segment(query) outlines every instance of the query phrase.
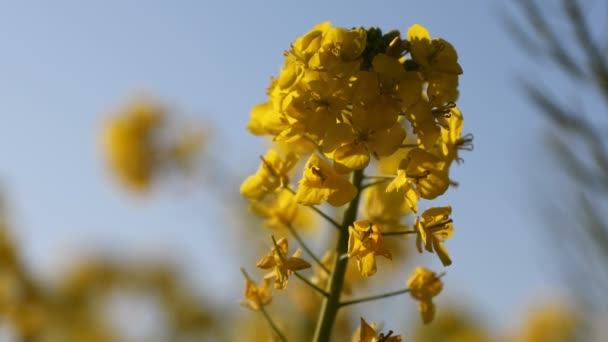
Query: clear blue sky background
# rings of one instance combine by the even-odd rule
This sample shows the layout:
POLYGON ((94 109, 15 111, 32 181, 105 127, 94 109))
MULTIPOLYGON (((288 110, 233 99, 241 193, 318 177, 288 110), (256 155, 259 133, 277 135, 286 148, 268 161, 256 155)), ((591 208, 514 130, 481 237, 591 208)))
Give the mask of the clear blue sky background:
POLYGON ((530 108, 515 83, 519 75, 535 76, 535 66, 511 41, 500 22, 504 7, 499 1, 471 1, 330 1, 215 1, 103 1, 3 2, 0 6, 0 181, 9 201, 17 239, 33 268, 53 278, 58 268, 80 252, 110 249, 118 253, 140 256, 152 252, 175 256, 183 261, 195 282, 208 289, 223 286, 219 299, 235 303, 240 297, 242 280, 237 267, 247 261, 231 260, 218 272, 217 258, 230 257, 236 243, 217 199, 200 187, 185 192, 166 189, 143 199, 124 194, 107 174, 99 154, 98 135, 103 117, 126 101, 134 91, 144 90, 215 127, 210 149, 243 176, 257 168, 257 155, 263 152, 262 139, 249 135, 244 129, 252 105, 263 101, 270 76, 277 74, 290 42, 319 22, 329 20, 336 26, 374 26, 405 31, 416 22, 428 27, 432 35, 448 39, 458 50, 463 72, 459 105, 465 116, 465 131, 475 135, 475 152, 463 154, 466 162, 456 168, 452 176, 462 184, 439 201, 453 206, 456 232, 447 245, 455 262, 448 270, 446 296, 465 298, 494 324, 511 325, 530 299, 555 289, 548 279, 537 201, 543 199, 534 183, 552 173, 542 145, 542 119, 530 108))

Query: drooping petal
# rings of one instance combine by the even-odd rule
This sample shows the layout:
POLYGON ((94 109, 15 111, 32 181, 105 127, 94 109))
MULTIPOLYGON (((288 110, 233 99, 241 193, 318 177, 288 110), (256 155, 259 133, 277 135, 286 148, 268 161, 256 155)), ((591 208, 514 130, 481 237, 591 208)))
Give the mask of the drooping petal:
POLYGON ((452 264, 452 260, 449 256, 447 249, 445 247, 442 242, 437 239, 433 239, 433 247, 435 252, 439 257, 443 265, 444 266, 448 266, 452 264))

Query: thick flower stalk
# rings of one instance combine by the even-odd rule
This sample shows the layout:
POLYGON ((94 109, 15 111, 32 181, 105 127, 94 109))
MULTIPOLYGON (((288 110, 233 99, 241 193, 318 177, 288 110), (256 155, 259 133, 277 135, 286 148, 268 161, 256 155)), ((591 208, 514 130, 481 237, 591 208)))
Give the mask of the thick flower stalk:
MULTIPOLYGON (((294 42, 285 54, 285 62, 279 75, 271 80, 267 101, 254 107, 247 128, 252 134, 270 136, 276 146, 266 154, 258 171, 242 184, 241 193, 250 200, 253 211, 264 219, 267 227, 286 227, 315 263, 313 282, 296 272, 308 265, 299 255, 287 257, 287 240, 281 239, 272 252, 258 263, 259 268, 274 268, 275 288, 287 288, 287 276, 293 273, 318 292, 323 300, 314 338, 318 341, 329 341, 339 308, 409 292, 420 301, 425 323, 431 322, 435 309, 432 299, 442 288, 441 281, 431 282, 435 273, 418 268, 410 280, 407 288, 384 294, 344 301, 346 267, 351 260, 356 264, 362 276, 368 277, 378 273, 377 256, 384 256, 389 262, 393 256, 384 241, 390 235, 416 235, 416 246, 437 254, 445 267, 452 263, 442 242, 454 232, 450 206, 428 208, 422 200, 435 201, 455 183, 449 176, 450 167, 461 160, 458 150, 471 148, 471 135, 462 136, 463 115, 456 105, 458 94, 458 77, 462 73, 454 46, 441 38, 432 38, 424 26, 412 25, 403 39, 397 30, 383 34, 379 28, 339 28, 327 22, 319 24, 294 42), (329 248, 330 258, 319 258, 299 235, 294 218, 300 206, 308 206, 334 227, 328 234, 337 234, 336 245, 329 248), (325 211, 326 206, 345 207, 341 222, 325 211), (303 165, 299 181, 291 181, 297 178, 297 165, 303 165), (418 216, 421 204, 427 209, 418 216), (411 214, 417 215, 408 221, 404 218, 411 214), (415 222, 411 228, 406 222, 415 222)), ((369 341, 397 340, 397 337, 379 336, 363 319, 360 340, 369 341)))

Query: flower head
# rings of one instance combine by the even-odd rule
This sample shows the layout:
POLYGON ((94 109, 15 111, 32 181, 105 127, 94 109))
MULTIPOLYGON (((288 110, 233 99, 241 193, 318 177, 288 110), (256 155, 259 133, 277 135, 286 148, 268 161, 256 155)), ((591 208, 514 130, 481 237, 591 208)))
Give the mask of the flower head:
POLYGON ((254 311, 258 311, 261 307, 266 305, 270 303, 272 299, 272 295, 270 285, 270 279, 263 279, 260 287, 257 284, 247 277, 245 285, 245 300, 241 301, 241 305, 249 308, 254 311))
POLYGON ((422 243, 428 252, 436 252, 444 266, 449 266, 452 262, 447 251, 443 243, 444 240, 450 238, 453 233, 453 222, 449 217, 451 213, 451 206, 441 207, 431 208, 427 210, 422 214, 422 218, 416 217, 415 226, 417 233, 416 245, 419 252, 422 253, 422 243))
POLYGON ((414 148, 408 152, 407 157, 401 161, 396 178, 387 186, 387 191, 401 191, 405 196, 413 211, 417 212, 417 202, 420 197, 427 199, 433 199, 444 193, 448 188, 450 183, 448 174, 449 168, 449 164, 443 161, 438 157, 420 148, 414 148))
POLYGON ((391 254, 384 245, 383 239, 378 226, 367 220, 355 221, 353 225, 349 227, 348 254, 349 258, 355 258, 359 270, 363 276, 370 276, 376 273, 376 265, 375 256, 380 255, 390 260, 392 259, 391 254))
POLYGON ((420 25, 416 24, 409 28, 407 34, 410 45, 410 51, 413 61, 419 66, 422 73, 429 86, 427 91, 430 97, 434 102, 439 103, 451 102, 456 100, 458 96, 458 75, 462 73, 462 69, 457 61, 458 57, 455 49, 450 43, 442 39, 437 38, 431 39, 429 32, 420 25))
POLYGON ((275 278, 274 287, 278 289, 284 289, 287 285, 289 274, 299 270, 311 267, 311 265, 306 261, 300 258, 301 253, 300 249, 296 250, 292 257, 287 257, 288 247, 288 243, 286 238, 281 238, 272 249, 270 254, 262 258, 257 264, 257 266, 263 269, 268 269, 273 268, 273 272, 269 273, 265 278, 275 278))
POLYGON ((292 153, 288 153, 284 159, 280 158, 277 152, 273 150, 269 150, 265 157, 261 157, 262 161, 261 165, 256 173, 245 180, 241 186, 241 194, 250 199, 258 199, 282 186, 289 184, 289 180, 288 173, 297 161, 296 155, 292 153))
POLYGON ((303 205, 313 205, 320 204, 325 201, 334 206, 340 206, 345 204, 352 200, 357 194, 357 189, 343 176, 337 173, 331 165, 315 154, 312 154, 305 165, 303 177, 300 181, 296 196, 296 201, 303 205))

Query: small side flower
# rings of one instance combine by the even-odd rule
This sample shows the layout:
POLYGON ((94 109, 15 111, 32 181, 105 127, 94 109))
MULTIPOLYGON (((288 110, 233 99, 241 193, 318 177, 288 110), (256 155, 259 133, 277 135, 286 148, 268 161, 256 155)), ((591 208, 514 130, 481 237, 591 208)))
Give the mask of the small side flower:
POLYGON ((303 205, 316 205, 326 201, 333 206, 341 206, 351 201, 357 194, 357 189, 345 178, 334 170, 334 167, 314 153, 308 160, 305 166, 303 177, 300 181, 296 196, 296 201, 303 205))
POLYGON ((281 238, 274 246, 270 254, 264 257, 257 263, 257 267, 264 269, 273 269, 273 271, 265 276, 266 279, 275 278, 274 287, 277 289, 285 289, 287 285, 289 275, 293 272, 311 267, 310 263, 300 258, 301 253, 300 249, 296 250, 292 257, 287 257, 288 247, 288 243, 286 238, 281 238))
POLYGON ((453 233, 453 222, 449 217, 451 213, 451 206, 431 208, 427 210, 422 214, 422 218, 416 217, 415 227, 417 231, 416 244, 418 251, 422 254, 422 246, 423 242, 426 250, 431 253, 435 252, 439 257, 444 266, 450 266, 452 262, 447 250, 443 244, 443 240, 450 238, 453 233))
POLYGON ((410 295, 415 299, 419 301, 419 308, 424 324, 430 323, 434 318, 436 309, 432 299, 440 293, 443 287, 443 284, 439 276, 438 276, 433 272, 423 267, 417 267, 408 280, 406 286, 410 291, 410 295))
POLYGON ((375 256, 380 255, 392 261, 392 255, 384 245, 383 239, 379 227, 368 220, 361 220, 355 222, 349 229, 348 254, 349 258, 355 258, 358 268, 362 275, 367 277, 375 274, 377 270, 376 265, 375 256))
POLYGON ((245 285, 245 299, 240 304, 254 311, 258 311, 261 307, 266 305, 270 303, 272 299, 272 296, 270 284, 270 279, 263 279, 261 285, 257 285, 257 284, 247 277, 245 285))

